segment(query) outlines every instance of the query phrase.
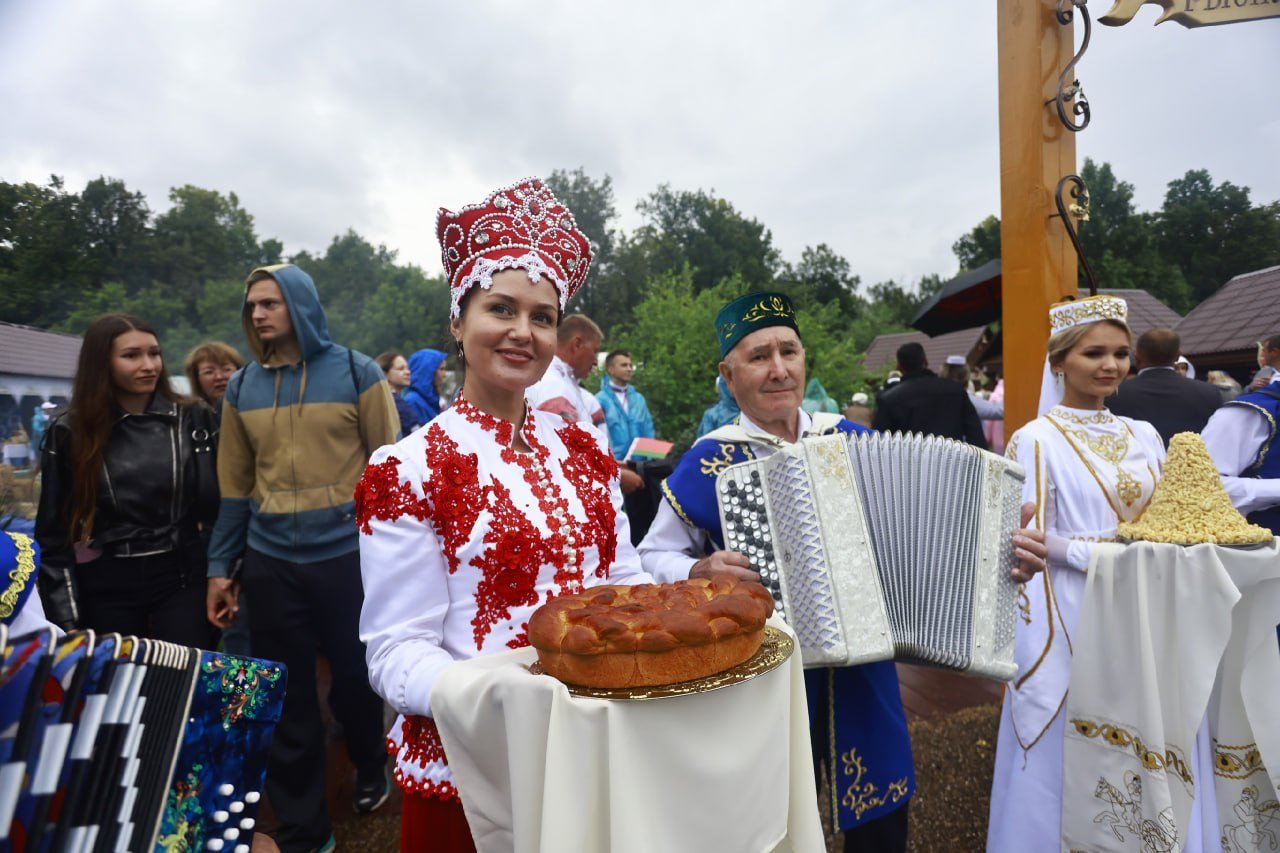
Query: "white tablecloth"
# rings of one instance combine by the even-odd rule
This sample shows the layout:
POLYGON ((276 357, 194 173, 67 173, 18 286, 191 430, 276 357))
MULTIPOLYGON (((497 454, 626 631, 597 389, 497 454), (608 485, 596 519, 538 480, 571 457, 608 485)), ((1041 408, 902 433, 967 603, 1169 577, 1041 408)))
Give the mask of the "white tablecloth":
POLYGON ((526 671, 537 655, 531 648, 453 664, 442 673, 431 695, 431 705, 479 853, 569 853, 580 852, 693 853, 825 850, 818 814, 799 646, 788 661, 770 672, 736 685, 697 695, 641 701, 619 701, 573 697, 558 680, 526 671))
POLYGON ((1275 849, 1260 846, 1276 813, 1276 788, 1280 783, 1280 657, 1275 628, 1280 619, 1280 542, 1253 550, 1237 550, 1208 545, 1185 547, 1163 544, 1101 545, 1095 550, 1074 642, 1064 748, 1063 849, 1229 851, 1275 849))

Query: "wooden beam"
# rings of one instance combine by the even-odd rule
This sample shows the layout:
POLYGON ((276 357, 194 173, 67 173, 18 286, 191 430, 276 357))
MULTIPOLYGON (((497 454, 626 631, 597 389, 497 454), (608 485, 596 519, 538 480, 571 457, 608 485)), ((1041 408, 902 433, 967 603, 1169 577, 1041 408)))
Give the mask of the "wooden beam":
POLYGON ((1075 136, 1060 123, 1053 105, 1046 105, 1056 94, 1058 77, 1074 55, 1073 26, 1060 25, 1054 16, 1054 0, 1000 0, 997 4, 1001 202, 1002 314, 1006 436, 1036 416, 1048 331, 1048 307, 1068 294, 1076 294, 1077 260, 1062 224, 1056 217, 1053 193, 1060 177, 1076 172, 1075 136))

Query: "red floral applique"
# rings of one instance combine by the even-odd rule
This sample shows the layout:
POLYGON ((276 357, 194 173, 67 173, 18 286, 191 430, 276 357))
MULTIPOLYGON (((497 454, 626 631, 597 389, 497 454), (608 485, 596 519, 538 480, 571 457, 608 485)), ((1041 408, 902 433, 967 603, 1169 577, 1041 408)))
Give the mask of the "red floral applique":
POLYGON ((599 578, 607 578, 611 566, 616 556, 616 512, 612 504, 611 483, 618 475, 617 463, 587 432, 575 424, 569 424, 557 431, 568 452, 562 463, 562 471, 574 488, 586 517, 586 523, 581 530, 581 546, 596 545, 600 559, 594 573, 599 578))
POLYGON ((521 623, 519 634, 506 642, 507 647, 513 649, 528 647, 531 645, 527 637, 528 627, 528 622, 521 623))
POLYGON ((431 481, 423 485, 431 500, 432 510, 431 516, 437 533, 442 539, 442 550, 452 574, 459 568, 458 552, 467 541, 487 500, 489 489, 479 483, 477 455, 460 452, 458 444, 448 436, 438 423, 433 423, 425 434, 427 463, 431 472, 431 481))
MULTIPOLYGON (((424 769, 429 763, 439 762, 447 766, 448 763, 436 724, 431 717, 413 715, 404 717, 401 726, 402 743, 401 756, 405 762, 415 764, 424 769)), ((394 742, 388 739, 389 749, 394 750, 394 742)))
POLYGON ((511 618, 512 608, 537 606, 539 599, 537 588, 539 574, 544 565, 561 566, 565 559, 564 553, 553 549, 524 513, 512 503, 510 491, 496 479, 491 486, 490 521, 483 541, 487 548, 482 555, 472 560, 471 565, 483 574, 475 593, 477 608, 472 624, 477 649, 483 648, 484 641, 495 625, 511 618))
POLYGON ((428 517, 429 509, 427 502, 417 497, 409 483, 402 481, 399 474, 400 460, 390 455, 382 462, 368 465, 355 489, 354 496, 358 529, 368 535, 372 534, 369 520, 392 521, 407 514, 421 521, 428 517))

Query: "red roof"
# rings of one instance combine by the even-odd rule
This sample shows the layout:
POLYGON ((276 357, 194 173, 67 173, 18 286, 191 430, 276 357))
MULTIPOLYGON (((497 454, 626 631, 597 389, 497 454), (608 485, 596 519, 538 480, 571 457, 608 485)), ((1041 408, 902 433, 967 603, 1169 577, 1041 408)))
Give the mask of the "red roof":
POLYGON ((982 337, 985 327, 980 326, 930 338, 921 331, 880 335, 873 340, 864 358, 864 365, 871 371, 892 369, 896 363, 897 348, 908 342, 918 342, 924 347, 929 366, 940 369, 949 355, 959 355, 968 358, 982 337))
POLYGON ((1189 313, 1175 328, 1181 339, 1183 352, 1190 357, 1241 350, 1252 351, 1258 341, 1280 332, 1280 265, 1236 276, 1189 313))
POLYGON ((53 377, 70 379, 74 377, 82 341, 81 336, 49 331, 0 321, 0 374, 53 377))

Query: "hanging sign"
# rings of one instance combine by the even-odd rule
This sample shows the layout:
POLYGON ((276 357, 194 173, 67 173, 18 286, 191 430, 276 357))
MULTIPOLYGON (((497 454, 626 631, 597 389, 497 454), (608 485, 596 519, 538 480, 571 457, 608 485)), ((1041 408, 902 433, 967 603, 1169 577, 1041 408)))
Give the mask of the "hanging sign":
POLYGON ((1171 20, 1190 28, 1280 17, 1280 0, 1114 0, 1112 8, 1097 20, 1101 23, 1112 26, 1119 26, 1129 22, 1137 13, 1141 6, 1149 4, 1160 6, 1164 11, 1155 24, 1171 20))

